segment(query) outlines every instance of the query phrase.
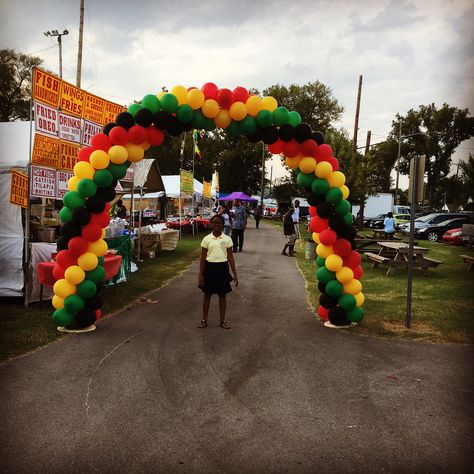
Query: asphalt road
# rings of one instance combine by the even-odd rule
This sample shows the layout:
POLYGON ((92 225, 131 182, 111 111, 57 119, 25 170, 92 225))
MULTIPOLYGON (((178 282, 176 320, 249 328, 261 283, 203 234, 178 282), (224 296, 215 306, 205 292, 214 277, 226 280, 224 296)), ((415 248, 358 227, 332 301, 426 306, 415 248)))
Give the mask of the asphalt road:
POLYGON ((464 345, 438 345, 365 338, 323 327, 313 315, 306 301, 304 282, 293 259, 280 255, 283 237, 276 229, 265 225, 259 229, 248 228, 243 252, 235 255, 241 285, 228 296, 228 318, 232 324, 231 331, 218 328, 217 298, 211 301, 210 327, 202 330, 195 328, 201 317, 201 293, 197 288, 197 262, 167 285, 122 312, 100 322, 95 332, 67 337, 44 348, 0 365, 1 405, 0 455, 2 472, 43 472, 47 473, 98 472, 223 473, 472 472, 473 347, 464 345))

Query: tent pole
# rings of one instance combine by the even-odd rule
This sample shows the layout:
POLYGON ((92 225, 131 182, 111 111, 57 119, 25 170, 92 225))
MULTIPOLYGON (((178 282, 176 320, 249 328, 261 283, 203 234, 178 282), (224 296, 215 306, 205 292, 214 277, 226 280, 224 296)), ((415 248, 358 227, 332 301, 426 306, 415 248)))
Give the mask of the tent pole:
POLYGON ((143 191, 143 187, 141 187, 140 190, 139 210, 138 225, 138 242, 137 257, 137 261, 140 262, 141 252, 141 225, 142 221, 141 216, 142 199, 143 191))

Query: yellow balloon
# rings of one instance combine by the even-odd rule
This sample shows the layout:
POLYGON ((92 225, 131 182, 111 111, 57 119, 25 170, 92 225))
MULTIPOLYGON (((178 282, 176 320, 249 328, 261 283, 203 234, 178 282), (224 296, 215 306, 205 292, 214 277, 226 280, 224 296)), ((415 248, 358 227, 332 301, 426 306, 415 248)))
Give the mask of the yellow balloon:
POLYGON ((333 171, 332 166, 329 162, 324 161, 317 163, 317 164, 315 168, 315 174, 318 178, 322 178, 326 179, 331 175, 332 171, 333 171))
POLYGON ((267 110, 271 112, 273 112, 278 106, 278 104, 275 98, 271 96, 269 96, 262 99, 262 110, 267 110))
POLYGON ((334 253, 334 251, 332 246, 327 246, 323 244, 319 243, 316 248, 316 252, 318 256, 325 259, 330 255, 334 253))
POLYGON ((144 142, 139 145, 145 152, 146 151, 150 148, 151 145, 147 142, 144 142))
POLYGON ((285 157, 285 162, 287 166, 291 169, 296 169, 299 165, 301 158, 300 156, 296 156, 291 158, 289 157, 285 157))
POLYGON ((104 239, 105 239, 106 235, 106 229, 102 229, 102 233, 101 238, 104 239))
POLYGON ((360 307, 361 306, 362 306, 365 300, 365 297, 363 293, 361 292, 358 293, 354 295, 354 296, 356 300, 356 305, 360 307))
POLYGON ((203 104, 201 109, 204 116, 208 118, 214 118, 218 115, 219 111, 219 106, 218 102, 213 99, 207 99, 203 104))
POLYGON ((142 145, 136 145, 131 143, 127 143, 125 147, 127 152, 128 160, 133 163, 136 162, 140 161, 143 159, 145 151, 142 145))
POLYGON ((346 185, 342 185, 340 188, 340 191, 341 189, 343 195, 343 199, 347 199, 348 198, 350 193, 349 189, 346 185))
POLYGON ((221 128, 226 128, 231 124, 232 120, 229 111, 225 109, 221 109, 218 114, 214 119, 214 121, 216 125, 216 127, 221 128))
POLYGON ((187 104, 194 110, 201 108, 205 100, 205 97, 203 92, 199 89, 191 89, 187 94, 187 104))
POLYGON ((336 272, 336 278, 339 282, 343 284, 347 283, 353 279, 353 272, 351 268, 344 266, 340 269, 340 270, 336 272))
POLYGON ((318 244, 320 243, 319 234, 320 233, 313 232, 312 234, 312 238, 314 242, 318 244))
POLYGON ((245 104, 242 102, 234 102, 231 106, 229 110, 230 115, 232 119, 238 121, 242 120, 246 117, 247 113, 247 109, 245 104))
POLYGON ((93 178, 95 171, 93 167, 94 166, 89 163, 84 161, 80 161, 75 164, 74 169, 74 174, 79 180, 87 178, 88 179, 93 179, 93 178))
POLYGON ((108 246, 105 240, 101 239, 98 240, 94 242, 89 242, 89 244, 88 251, 93 253, 98 257, 102 256, 106 254, 108 249, 108 246))
POLYGON ((85 271, 89 271, 93 270, 97 267, 98 263, 98 258, 95 254, 90 251, 83 253, 78 259, 78 266, 84 270, 85 271))
POLYGON ((172 87, 171 92, 174 96, 175 95, 178 100, 178 106, 186 103, 187 99, 187 90, 184 86, 180 85, 179 85, 172 87))
POLYGON ((59 297, 58 295, 54 295, 52 299, 52 304, 55 309, 60 309, 64 307, 64 298, 59 297))
POLYGON ((69 191, 77 191, 77 187, 80 180, 81 179, 75 176, 71 176, 73 177, 69 178, 67 185, 69 191))
POLYGON ((302 157, 299 163, 299 167, 302 172, 307 174, 310 173, 314 172, 317 163, 315 159, 312 157, 302 157))
POLYGON ((335 254, 331 254, 326 258, 325 265, 327 269, 333 272, 338 272, 343 266, 343 261, 341 257, 339 255, 335 254))
POLYGON ((342 172, 338 171, 334 171, 334 172, 330 174, 327 178, 328 181, 331 187, 340 187, 344 185, 345 181, 345 176, 342 172))
POLYGON ((346 282, 343 286, 344 292, 350 294, 355 295, 361 292, 362 288, 362 285, 360 281, 356 279, 353 279, 347 283, 346 282))
POLYGON ((54 294, 58 296, 63 299, 72 294, 76 294, 76 285, 73 284, 69 282, 65 279, 61 279, 56 281, 53 287, 54 294))
POLYGON ((107 152, 106 152, 102 150, 96 150, 90 154, 90 162, 92 166, 96 169, 104 169, 108 167, 110 161, 107 152))
POLYGON ((255 117, 262 109, 262 100, 259 96, 253 95, 248 98, 246 102, 246 106, 248 114, 255 117))
POLYGON ((79 266, 77 265, 72 265, 65 270, 65 278, 68 282, 73 284, 76 285, 80 284, 85 278, 85 273, 83 269, 79 266))
POLYGON ((124 146, 118 145, 113 145, 108 151, 108 156, 111 162, 115 164, 122 164, 126 162, 128 158, 128 154, 127 150, 124 146))

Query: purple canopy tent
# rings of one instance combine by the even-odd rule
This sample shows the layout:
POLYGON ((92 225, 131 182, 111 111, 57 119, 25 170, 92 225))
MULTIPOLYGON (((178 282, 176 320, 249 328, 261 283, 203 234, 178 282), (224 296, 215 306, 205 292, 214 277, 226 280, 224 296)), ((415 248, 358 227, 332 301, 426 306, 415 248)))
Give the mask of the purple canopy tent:
POLYGON ((222 198, 219 198, 220 201, 232 201, 237 200, 251 202, 258 202, 258 199, 253 199, 255 198, 250 197, 243 192, 234 192, 222 198))

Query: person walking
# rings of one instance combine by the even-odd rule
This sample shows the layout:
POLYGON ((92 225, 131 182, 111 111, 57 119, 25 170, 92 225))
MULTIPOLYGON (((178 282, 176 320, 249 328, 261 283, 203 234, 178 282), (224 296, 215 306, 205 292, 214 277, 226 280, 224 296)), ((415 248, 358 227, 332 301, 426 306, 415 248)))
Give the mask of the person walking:
POLYGON ((296 239, 295 226, 293 220, 293 216, 294 210, 291 206, 290 209, 286 213, 283 219, 283 230, 285 238, 285 245, 281 253, 288 256, 293 257, 294 255, 294 247, 296 239), (285 251, 288 247, 288 253, 285 251))
POLYGON ((230 236, 232 224, 232 217, 231 217, 229 208, 225 205, 221 205, 219 209, 218 215, 222 215, 222 216, 224 220, 224 224, 223 233, 226 235, 230 236))
POLYGON ((126 220, 128 212, 122 200, 118 200, 116 204, 115 218, 116 217, 118 217, 126 220))
POLYGON ((246 227, 247 221, 247 212, 245 208, 242 204, 240 200, 235 200, 234 205, 234 213, 232 231, 231 235, 233 243, 233 252, 242 251, 244 240, 244 232, 246 227))
POLYGON ((394 236, 395 230, 395 220, 393 216, 392 212, 388 212, 384 220, 384 231, 387 239, 389 239, 394 236))
POLYGON ((233 280, 236 287, 238 286, 238 281, 236 268, 234 258, 231 249, 233 244, 231 238, 223 233, 224 219, 222 215, 216 215, 211 218, 212 233, 204 237, 201 243, 201 253, 198 282, 198 286, 204 293, 202 308, 202 319, 197 327, 201 329, 206 328, 208 324, 208 319, 211 297, 214 294, 218 294, 220 319, 219 327, 226 329, 231 329, 225 318, 226 312, 226 294, 232 291, 230 283, 233 280), (229 271, 229 264, 232 271, 232 277, 229 271))
POLYGON ((300 206, 300 202, 299 200, 295 200, 294 204, 294 208, 292 216, 293 223, 295 228, 295 235, 296 235, 295 239, 301 239, 301 237, 299 227, 300 206))

